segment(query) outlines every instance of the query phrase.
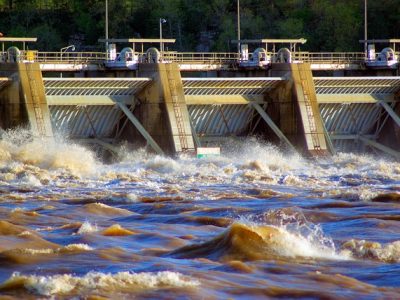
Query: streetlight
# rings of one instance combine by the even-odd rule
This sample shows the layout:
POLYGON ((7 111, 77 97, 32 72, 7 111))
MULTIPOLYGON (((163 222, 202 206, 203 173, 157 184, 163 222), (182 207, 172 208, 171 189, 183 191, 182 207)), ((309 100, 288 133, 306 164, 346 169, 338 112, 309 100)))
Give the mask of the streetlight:
POLYGON ((367 36, 367 0, 364 0, 364 45, 365 57, 368 58, 368 53, 367 36))
POLYGON ((75 51, 75 45, 69 45, 69 46, 61 48, 60 51, 61 53, 65 52, 69 49, 71 48, 71 51, 75 51))
POLYGON ((237 44, 239 57, 240 59, 240 41, 241 37, 240 20, 240 0, 237 0, 237 32, 238 46, 237 44))
POLYGON ((64 53, 69 49, 71 49, 71 51, 75 51, 75 45, 71 45, 64 47, 60 49, 60 59, 62 60, 63 53, 64 53))
POLYGON ((163 55, 163 49, 162 34, 162 24, 166 23, 167 21, 166 19, 162 18, 159 19, 160 33, 160 46, 161 58, 163 55))
POLYGON ((105 34, 106 44, 105 42, 107 56, 108 58, 108 41, 109 37, 108 26, 108 0, 105 0, 105 34))

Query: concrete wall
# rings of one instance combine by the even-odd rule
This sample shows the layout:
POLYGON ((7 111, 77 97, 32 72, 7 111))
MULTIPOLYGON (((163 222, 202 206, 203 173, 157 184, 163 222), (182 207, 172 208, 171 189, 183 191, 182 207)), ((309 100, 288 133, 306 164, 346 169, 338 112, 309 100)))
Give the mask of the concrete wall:
POLYGON ((53 136, 52 128, 50 120, 50 114, 46 99, 40 67, 39 63, 7 63, 5 64, 0 64, 0 76, 4 77, 8 77, 12 79, 12 83, 0 92, 0 111, 1 127, 4 129, 19 127, 30 127, 31 131, 34 136, 50 137, 53 136))
POLYGON ((185 101, 179 69, 177 64, 143 64, 139 69, 139 75, 142 77, 153 77, 153 83, 147 87, 136 97, 140 100, 140 104, 135 111, 135 114, 141 122, 143 126, 146 130, 163 150, 167 153, 175 153, 185 151, 194 151, 194 145, 187 107, 185 101))
POLYGON ((10 84, 0 91, 0 125, 2 129, 8 129, 18 127, 25 127, 29 126, 27 111, 24 100, 20 96, 21 92, 20 91, 21 87, 19 77, 19 70, 17 64, 0 64, 0 77, 8 77, 12 79, 12 83, 10 84))

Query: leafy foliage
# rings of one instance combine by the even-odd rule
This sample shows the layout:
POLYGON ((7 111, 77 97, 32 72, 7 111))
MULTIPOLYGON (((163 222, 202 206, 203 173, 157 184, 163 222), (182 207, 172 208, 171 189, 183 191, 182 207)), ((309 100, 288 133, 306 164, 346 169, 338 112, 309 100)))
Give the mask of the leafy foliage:
MULTIPOLYGON (((109 0, 109 36, 117 38, 138 37, 159 37, 159 19, 164 18, 169 21, 163 26, 163 36, 177 39, 174 50, 185 51, 203 50, 224 51, 235 50, 235 46, 229 42, 237 37, 236 12, 236 1, 232 0, 109 0)), ((363 38, 364 14, 364 1, 333 0, 241 0, 241 38, 306 38, 309 42, 304 46, 304 50, 319 51, 362 51, 362 45, 357 41, 363 38)), ((74 35, 78 34, 83 37, 83 45, 88 46, 99 47, 97 40, 104 37, 105 17, 105 0, 0 0, 0 31, 9 36, 38 36, 37 47, 44 50, 58 50, 69 43, 74 35)), ((400 6, 397 0, 386 0, 384 2, 370 0, 368 13, 369 23, 369 38, 392 38, 400 36, 400 6)))

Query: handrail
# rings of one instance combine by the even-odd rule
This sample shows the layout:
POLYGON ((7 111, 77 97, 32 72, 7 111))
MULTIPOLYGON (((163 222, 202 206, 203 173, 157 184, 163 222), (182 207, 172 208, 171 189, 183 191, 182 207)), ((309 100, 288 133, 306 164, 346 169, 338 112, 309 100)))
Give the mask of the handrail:
POLYGON ((107 59, 107 54, 103 52, 37 52, 33 60, 38 62, 69 63, 94 63, 101 62, 107 59))
MULTIPOLYGON (((26 51, 20 51, 18 58, 21 61, 33 61, 43 63, 70 63, 74 64, 79 63, 97 63, 105 61, 107 58, 107 54, 103 52, 42 52, 30 50, 26 51)), ((5 61, 7 56, 8 56, 7 52, 0 52, 0 61, 5 61)))
MULTIPOLYGON (((42 52, 30 50, 26 51, 20 51, 19 58, 20 61, 33 61, 41 63, 68 64, 102 63, 110 60, 106 52, 42 52)), ((162 60, 167 62, 190 63, 232 63, 241 61, 239 53, 223 52, 178 52, 168 51, 162 53, 162 60)), ((304 62, 326 64, 361 63, 366 61, 365 52, 292 52, 291 56, 292 61, 299 62, 304 62)), ((0 52, 0 62, 7 61, 8 56, 7 52, 0 52)), ((266 53, 273 63, 275 61, 277 53, 270 52, 266 53)), ((135 57, 144 58, 146 54, 141 52, 135 52, 135 57)), ((400 52, 395 52, 396 56, 400 58, 400 52)), ((250 59, 253 55, 249 53, 250 59)))
POLYGON ((302 61, 313 63, 357 63, 365 61, 365 52, 293 52, 292 55, 292 59, 302 61))
POLYGON ((230 62, 239 60, 239 53, 211 52, 167 52, 163 54, 163 59, 172 61, 177 62, 211 62, 209 61, 216 62, 230 62))

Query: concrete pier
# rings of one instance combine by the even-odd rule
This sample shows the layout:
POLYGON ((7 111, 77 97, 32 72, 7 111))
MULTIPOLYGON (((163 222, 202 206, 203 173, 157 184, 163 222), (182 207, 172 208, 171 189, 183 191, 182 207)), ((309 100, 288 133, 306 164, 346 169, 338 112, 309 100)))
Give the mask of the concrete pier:
POLYGON ((293 82, 293 94, 298 110, 298 116, 301 121, 301 130, 298 132, 303 134, 304 140, 304 149, 312 156, 325 155, 329 154, 325 137, 324 127, 318 106, 316 93, 310 66, 311 65, 307 64, 290 64, 291 72, 291 79, 293 82))
POLYGON ((144 127, 166 153, 175 153, 191 151, 195 151, 194 143, 187 106, 185 100, 179 68, 175 62, 170 64, 145 64, 140 66, 139 73, 141 77, 151 77, 154 81, 142 91, 138 96, 141 105, 138 108, 139 117, 144 127))
POLYGON ((322 156, 329 155, 332 151, 327 145, 325 130, 318 105, 316 93, 312 74, 310 64, 306 63, 299 63, 295 64, 276 64, 271 72, 275 75, 285 76, 286 81, 268 95, 269 100, 275 108, 274 119, 279 125, 282 132, 301 153, 307 156, 322 156))
POLYGON ((38 63, 11 63, 7 64, 0 64, 0 74, 9 78, 12 82, 0 91, 0 101, 1 109, 0 111, 2 123, 1 124, 3 129, 13 128, 20 126, 29 126, 34 136, 45 137, 52 137, 53 133, 50 118, 50 114, 46 99, 40 67, 38 63))

